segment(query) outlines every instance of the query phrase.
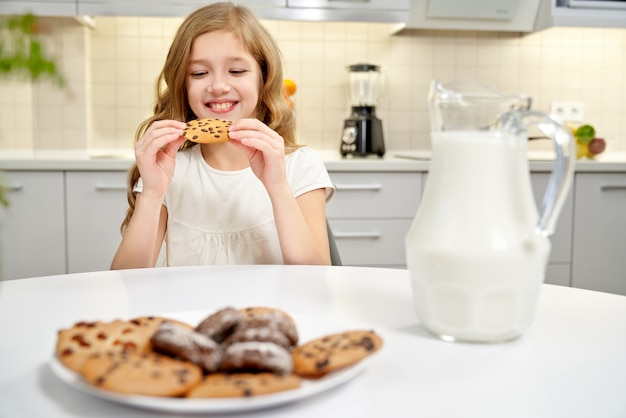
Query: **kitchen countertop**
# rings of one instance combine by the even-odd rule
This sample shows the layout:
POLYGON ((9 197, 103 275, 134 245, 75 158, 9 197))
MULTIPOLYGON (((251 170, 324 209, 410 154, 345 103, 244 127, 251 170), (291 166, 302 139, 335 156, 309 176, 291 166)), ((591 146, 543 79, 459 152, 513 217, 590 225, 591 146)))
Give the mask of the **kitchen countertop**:
MULTIPOLYGON (((134 159, 133 152, 128 150, 96 151, 75 150, 71 151, 47 151, 0 151, 0 170, 57 171, 123 171, 128 169, 132 166, 134 159)), ((376 156, 366 157, 342 157, 337 150, 316 150, 325 163, 328 170, 336 172, 341 171, 351 172, 358 171, 387 171, 402 172, 427 171, 429 166, 430 151, 410 150, 388 150, 383 159, 376 156)), ((576 172, 626 172, 626 152, 606 152, 598 156, 593 160, 583 159, 577 161, 576 172)), ((530 171, 540 172, 552 170, 553 153, 549 151, 529 151, 530 171)))

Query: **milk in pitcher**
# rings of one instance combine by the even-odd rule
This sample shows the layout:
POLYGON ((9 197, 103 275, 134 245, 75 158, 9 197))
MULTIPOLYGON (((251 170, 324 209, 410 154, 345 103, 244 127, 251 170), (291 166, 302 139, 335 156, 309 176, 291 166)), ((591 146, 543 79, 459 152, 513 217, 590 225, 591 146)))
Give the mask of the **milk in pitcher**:
POLYGON ((453 131, 433 133, 433 155, 422 203, 406 239, 407 264, 411 275, 414 303, 418 318, 428 330, 445 340, 485 342, 505 341, 519 337, 532 321, 550 250, 549 240, 543 235, 535 233, 538 214, 532 193, 526 155, 526 139, 518 135, 499 132, 453 131))

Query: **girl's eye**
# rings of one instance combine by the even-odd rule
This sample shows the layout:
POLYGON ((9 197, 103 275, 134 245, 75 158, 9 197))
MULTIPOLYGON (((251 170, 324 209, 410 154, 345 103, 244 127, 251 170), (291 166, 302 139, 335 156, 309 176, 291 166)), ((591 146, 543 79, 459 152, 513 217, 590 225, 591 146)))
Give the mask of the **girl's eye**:
POLYGON ((207 74, 207 72, 205 71, 192 71, 190 75, 195 78, 198 78, 203 76, 207 74))
POLYGON ((230 70, 229 72, 234 75, 241 75, 245 73, 247 71, 245 70, 230 70))

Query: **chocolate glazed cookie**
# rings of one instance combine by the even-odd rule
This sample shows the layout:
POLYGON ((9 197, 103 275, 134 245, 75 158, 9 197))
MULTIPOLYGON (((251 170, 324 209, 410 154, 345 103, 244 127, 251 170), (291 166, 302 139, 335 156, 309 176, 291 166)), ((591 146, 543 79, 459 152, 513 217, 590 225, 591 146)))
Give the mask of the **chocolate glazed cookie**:
POLYGON ((222 351, 220 346, 213 340, 193 330, 187 329, 169 322, 163 322, 150 339, 155 351, 166 354, 189 361, 199 366, 208 373, 217 371, 222 358, 222 351))
POLYGON ((293 362, 290 353, 282 347, 270 342, 266 342, 249 341, 247 342, 241 342, 232 344, 225 350, 220 370, 224 372, 233 372, 237 371, 254 372, 268 371, 280 375, 289 374, 293 369, 293 362))
POLYGON ((224 346, 228 346, 234 343, 252 341, 271 342, 280 346, 287 350, 291 349, 292 345, 291 341, 280 331, 278 329, 267 326, 254 327, 250 328, 246 327, 241 328, 241 325, 236 331, 227 338, 226 338, 222 344, 224 346))
POLYGON ((248 307, 241 310, 245 317, 244 321, 240 325, 240 329, 245 328, 249 328, 268 327, 276 329, 285 335, 290 341, 292 346, 294 346, 298 343, 299 337, 295 322, 291 316, 285 312, 276 308, 258 307, 248 307))
POLYGON ((243 321, 244 316, 240 311, 230 307, 226 307, 210 315, 198 324, 195 330, 219 343, 223 342, 230 334, 232 334, 241 321, 243 321))

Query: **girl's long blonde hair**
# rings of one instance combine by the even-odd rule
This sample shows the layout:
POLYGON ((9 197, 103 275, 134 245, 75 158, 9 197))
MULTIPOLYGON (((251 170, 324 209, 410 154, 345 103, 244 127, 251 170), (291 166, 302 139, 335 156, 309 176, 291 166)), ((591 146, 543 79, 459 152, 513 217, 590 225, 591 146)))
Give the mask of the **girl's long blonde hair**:
MULTIPOLYGON (((256 117, 281 135, 285 143, 285 150, 288 154, 298 147, 295 137, 295 116, 282 96, 283 82, 282 59, 279 49, 274 40, 249 9, 226 2, 209 4, 193 12, 182 22, 171 45, 163 68, 156 82, 156 101, 152 116, 139 125, 135 137, 137 142, 153 122, 158 120, 171 119, 185 122, 197 118, 188 104, 186 82, 187 70, 192 44, 197 37, 208 32, 222 31, 234 34, 255 59, 261 70, 261 79, 259 83, 259 100, 256 110, 256 117)), ((133 189, 141 175, 136 164, 129 170, 127 195, 129 207, 120 229, 123 234, 133 214, 135 208, 136 196, 133 189)), ((187 141, 182 145, 181 150, 196 146, 193 142, 187 141)))

